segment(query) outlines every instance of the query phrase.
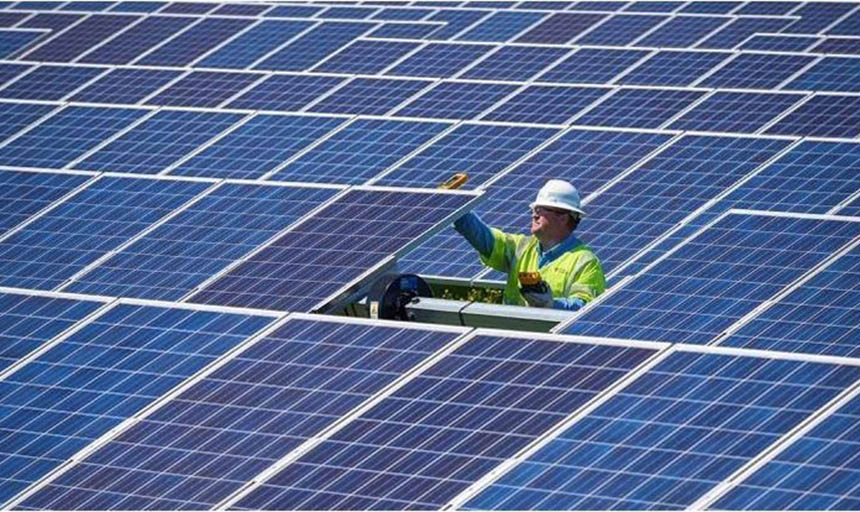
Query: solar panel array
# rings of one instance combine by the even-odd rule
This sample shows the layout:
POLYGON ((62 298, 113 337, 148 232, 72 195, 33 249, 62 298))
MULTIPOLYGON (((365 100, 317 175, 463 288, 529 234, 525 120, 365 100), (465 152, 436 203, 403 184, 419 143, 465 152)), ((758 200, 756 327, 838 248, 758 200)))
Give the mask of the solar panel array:
POLYGON ((613 508, 824 509, 860 508, 858 302, 860 283, 860 3, 778 1, 335 1, 234 3, 106 0, 0 3, 0 507, 27 509, 426 509, 430 508, 605 509, 613 508), (397 263, 400 270, 467 283, 504 277, 481 266, 473 249, 447 225, 468 209, 505 231, 526 232, 529 202, 547 178, 570 179, 580 190, 588 214, 576 234, 595 249, 609 278, 609 290, 547 335, 322 316, 397 263), (471 178, 459 192, 435 189, 455 171, 471 178))

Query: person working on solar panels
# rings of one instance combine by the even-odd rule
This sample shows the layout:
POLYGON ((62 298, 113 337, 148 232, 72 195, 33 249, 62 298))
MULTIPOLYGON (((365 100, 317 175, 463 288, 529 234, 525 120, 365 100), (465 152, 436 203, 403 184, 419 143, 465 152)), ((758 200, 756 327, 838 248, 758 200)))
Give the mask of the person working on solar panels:
POLYGON ((594 253, 573 234, 585 212, 581 207, 579 194, 575 187, 566 181, 554 179, 548 181, 538 192, 536 200, 531 204, 531 236, 505 233, 484 223, 475 213, 469 212, 454 222, 455 229, 478 251, 482 263, 508 275, 503 301, 507 304, 575 311, 605 290, 605 280, 600 262, 594 253), (539 281, 522 286, 521 277, 537 277, 535 272, 539 272, 539 281))

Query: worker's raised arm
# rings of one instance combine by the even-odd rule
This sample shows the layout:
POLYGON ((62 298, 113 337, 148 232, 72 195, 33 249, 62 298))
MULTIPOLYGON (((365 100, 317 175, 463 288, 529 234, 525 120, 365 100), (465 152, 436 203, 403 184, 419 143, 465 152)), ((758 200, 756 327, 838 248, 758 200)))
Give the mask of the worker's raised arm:
POLYGON ((492 252, 494 243, 494 238, 490 227, 476 214, 472 212, 468 212, 454 222, 454 227, 482 256, 489 257, 492 252))

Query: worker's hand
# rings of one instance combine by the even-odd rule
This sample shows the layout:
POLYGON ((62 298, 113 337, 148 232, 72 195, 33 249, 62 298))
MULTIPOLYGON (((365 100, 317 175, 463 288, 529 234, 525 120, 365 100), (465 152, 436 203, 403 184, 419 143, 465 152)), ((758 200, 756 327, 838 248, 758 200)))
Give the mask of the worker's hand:
POLYGON ((534 307, 549 308, 553 306, 553 298, 551 290, 549 286, 545 281, 542 281, 536 285, 520 290, 523 296, 529 306, 534 307))

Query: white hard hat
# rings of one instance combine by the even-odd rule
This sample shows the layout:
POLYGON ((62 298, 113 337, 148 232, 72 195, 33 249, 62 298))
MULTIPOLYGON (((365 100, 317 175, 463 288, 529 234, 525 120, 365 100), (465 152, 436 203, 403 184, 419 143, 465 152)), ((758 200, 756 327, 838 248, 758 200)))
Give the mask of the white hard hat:
POLYGON ((580 196, 576 188, 571 184, 566 181, 555 179, 551 179, 540 189, 535 200, 530 206, 533 208, 537 206, 542 206, 567 210, 584 216, 586 215, 581 206, 580 196))

